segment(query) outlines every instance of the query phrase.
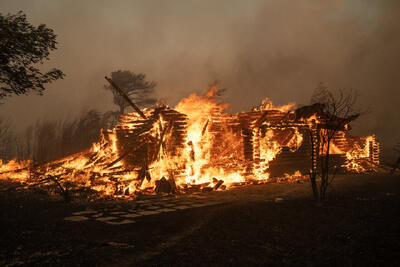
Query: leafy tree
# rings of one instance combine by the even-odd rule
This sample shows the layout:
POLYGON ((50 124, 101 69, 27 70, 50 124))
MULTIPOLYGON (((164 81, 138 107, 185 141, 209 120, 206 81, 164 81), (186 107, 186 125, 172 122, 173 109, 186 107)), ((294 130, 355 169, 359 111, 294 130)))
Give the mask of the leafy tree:
MULTIPOLYGON (((131 98, 134 103, 140 107, 146 107, 151 105, 155 103, 156 99, 152 96, 156 85, 154 82, 150 82, 146 80, 146 75, 141 73, 136 74, 134 72, 118 70, 111 73, 111 78, 115 84, 131 98)), ((125 112, 125 108, 129 106, 129 103, 117 92, 109 85, 106 85, 105 88, 113 93, 113 101, 120 109, 119 113, 122 114, 125 112)))
POLYGON ((45 89, 44 85, 53 81, 64 77, 63 71, 57 69, 53 69, 43 74, 37 66, 48 60, 51 51, 56 49, 56 36, 51 28, 47 28, 45 24, 41 24, 37 27, 32 26, 27 20, 25 14, 21 11, 16 14, 12 14, 2 15, 0 12, 0 99, 13 95, 20 95, 29 93, 31 91, 35 91, 41 95, 45 89))

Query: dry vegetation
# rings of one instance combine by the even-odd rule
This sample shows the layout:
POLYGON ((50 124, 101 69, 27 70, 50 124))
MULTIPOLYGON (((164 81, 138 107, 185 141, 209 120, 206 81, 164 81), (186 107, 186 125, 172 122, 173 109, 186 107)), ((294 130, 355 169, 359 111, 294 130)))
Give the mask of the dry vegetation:
POLYGON ((27 127, 23 132, 18 134, 13 129, 12 124, 9 120, 0 119, 0 159, 7 161, 16 158, 19 160, 32 160, 37 164, 48 162, 83 150, 90 147, 92 143, 98 141, 102 129, 111 126, 113 122, 112 114, 108 113, 102 114, 95 110, 88 110, 82 112, 78 118, 72 119, 66 119, 62 121, 45 119, 38 120, 35 124, 27 127))

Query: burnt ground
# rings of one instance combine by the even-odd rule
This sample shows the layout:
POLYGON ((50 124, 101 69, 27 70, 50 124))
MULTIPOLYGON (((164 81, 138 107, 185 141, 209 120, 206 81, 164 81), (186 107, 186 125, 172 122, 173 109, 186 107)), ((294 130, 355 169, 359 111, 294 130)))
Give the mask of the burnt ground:
MULTIPOLYGON (((268 265, 291 266, 400 266, 400 228, 400 175, 379 174, 375 175, 348 175, 337 177, 326 204, 321 207, 315 205, 311 198, 311 191, 309 182, 298 183, 268 184, 241 187, 225 192, 210 192, 203 195, 223 200, 221 204, 174 211, 135 218, 135 223, 120 225, 112 225, 94 220, 75 222, 63 220, 74 212, 87 209, 128 208, 136 205, 134 201, 114 201, 78 202, 66 204, 59 200, 41 194, 29 192, 0 192, 1 231, 0 236, 0 265, 11 266, 94 266, 98 265, 125 266, 251 266, 268 265)), ((182 196, 183 201, 189 196, 182 196)))

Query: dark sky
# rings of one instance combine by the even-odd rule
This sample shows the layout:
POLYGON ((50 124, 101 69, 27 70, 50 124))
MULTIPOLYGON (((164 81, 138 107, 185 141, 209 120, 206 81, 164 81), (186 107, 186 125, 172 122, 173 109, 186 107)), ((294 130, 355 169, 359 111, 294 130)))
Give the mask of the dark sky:
POLYGON ((400 89, 399 65, 400 59, 400 1, 392 0, 332 0, 328 1, 314 0, 262 0, 242 1, 237 0, 205 1, 179 0, 159 1, 105 1, 1 0, 0 13, 23 11, 34 25, 44 23, 58 34, 58 48, 44 68, 57 67, 65 71, 66 78, 48 86, 44 96, 40 97, 34 95, 9 98, 0 108, 1 116, 10 118, 18 129, 43 117, 58 119, 76 115, 84 108, 94 108, 104 111, 117 108, 112 104, 111 93, 101 89, 105 83, 104 76, 115 70, 120 69, 146 73, 149 79, 157 82, 156 94, 172 106, 191 92, 201 92, 213 81, 217 79, 222 82, 222 86, 229 88, 226 98, 231 104, 233 112, 247 110, 258 104, 263 97, 270 97, 277 105, 294 101, 300 104, 308 104, 313 90, 321 81, 332 90, 344 88, 357 90, 359 94, 359 106, 364 109, 369 108, 371 112, 358 120, 354 126, 354 133, 363 135, 375 133, 388 153, 395 140, 400 141, 400 89))

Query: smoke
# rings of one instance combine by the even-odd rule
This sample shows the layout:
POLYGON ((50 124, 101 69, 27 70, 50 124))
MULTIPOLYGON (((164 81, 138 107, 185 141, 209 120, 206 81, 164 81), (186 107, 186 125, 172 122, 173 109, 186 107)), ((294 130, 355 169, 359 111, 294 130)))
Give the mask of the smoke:
POLYGON ((353 126, 355 134, 369 134, 376 133, 383 146, 384 155, 393 155, 391 148, 395 141, 400 139, 400 124, 396 123, 400 114, 397 105, 400 99, 399 87, 400 77, 396 72, 400 56, 400 37, 397 32, 400 18, 397 14, 400 10, 400 3, 396 1, 323 1, 272 1, 259 10, 252 21, 247 23, 238 23, 236 39, 233 43, 236 51, 231 76, 222 78, 244 89, 234 92, 242 104, 244 99, 258 99, 261 91, 280 104, 293 100, 300 103, 308 103, 312 91, 320 81, 333 91, 337 89, 354 89, 359 93, 358 106, 359 110, 371 110, 368 114, 363 115, 353 126))
POLYGON ((146 73, 149 80, 157 82, 157 95, 172 106, 192 92, 203 93, 211 81, 220 80, 224 88, 228 88, 226 100, 230 102, 233 112, 247 110, 256 105, 265 97, 269 97, 277 104, 282 105, 293 101, 302 104, 308 104, 314 88, 321 82, 330 89, 356 89, 359 93, 359 107, 364 110, 368 108, 372 111, 361 117, 353 126, 355 134, 363 135, 375 133, 389 156, 392 146, 400 137, 399 111, 398 107, 400 76, 396 73, 400 56, 400 37, 398 33, 400 2, 395 0, 378 1, 368 0, 345 1, 341 0, 326 1, 314 0, 292 1, 288 0, 252 1, 117 1, 20 1, 4 0, 0 5, 2 13, 24 11, 32 24, 44 23, 55 30, 58 35, 59 48, 45 67, 58 67, 68 75, 65 79, 51 84, 43 97, 31 96, 13 97, 0 107, 3 116, 10 116, 17 126, 29 124, 38 117, 59 117, 72 116, 85 107, 96 108, 102 111, 114 109, 111 93, 101 89, 105 83, 103 77, 113 71, 119 69, 146 73))

